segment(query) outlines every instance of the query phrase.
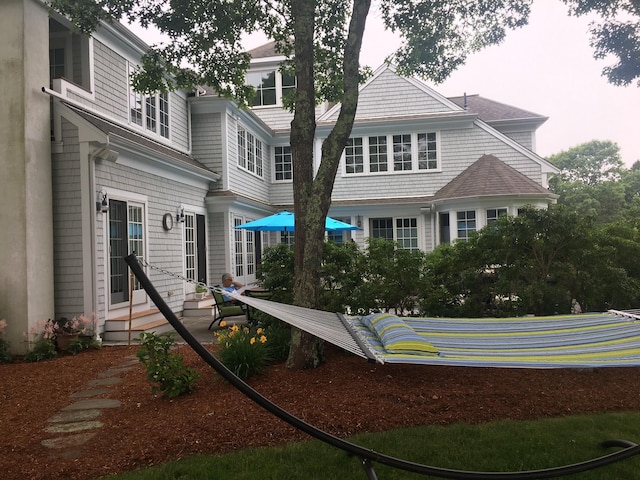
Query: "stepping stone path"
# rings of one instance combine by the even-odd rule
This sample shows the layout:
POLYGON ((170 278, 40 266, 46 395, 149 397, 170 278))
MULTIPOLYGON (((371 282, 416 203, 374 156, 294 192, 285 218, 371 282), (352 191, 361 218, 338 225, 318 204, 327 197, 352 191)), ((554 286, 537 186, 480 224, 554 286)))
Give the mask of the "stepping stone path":
POLYGON ((82 446, 97 434, 103 423, 98 420, 103 410, 109 408, 116 408, 121 405, 120 401, 107 398, 96 398, 107 394, 111 391, 109 387, 121 383, 120 375, 129 371, 139 365, 139 360, 134 356, 128 356, 124 363, 100 374, 98 379, 88 382, 85 390, 72 394, 71 398, 75 401, 50 418, 44 432, 56 435, 51 438, 41 441, 42 445, 50 449, 55 456, 63 458, 78 458, 82 453, 82 446))

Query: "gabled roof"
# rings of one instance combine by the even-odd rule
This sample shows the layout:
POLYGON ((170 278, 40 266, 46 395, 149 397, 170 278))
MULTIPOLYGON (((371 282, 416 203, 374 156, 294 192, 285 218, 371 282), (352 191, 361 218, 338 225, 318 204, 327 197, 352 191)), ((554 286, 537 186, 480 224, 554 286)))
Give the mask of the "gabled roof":
POLYGON ((493 123, 501 121, 508 121, 530 119, 536 119, 542 123, 549 118, 517 107, 516 107, 485 98, 477 94, 452 97, 448 99, 469 112, 478 114, 479 118, 488 123, 493 123))
POLYGON ((177 150, 154 141, 133 131, 127 129, 67 102, 63 102, 65 106, 74 112, 84 120, 95 127, 109 137, 120 138, 136 144, 140 147, 152 152, 156 155, 170 160, 175 166, 179 166, 201 176, 207 177, 209 180, 216 181, 220 179, 220 175, 212 171, 191 156, 177 150))
POLYGON ((277 52, 275 47, 277 42, 273 41, 269 42, 269 43, 262 45, 250 50, 247 52, 253 59, 274 57, 277 56, 281 56, 281 54, 277 52))
POLYGON ((553 194, 536 182, 503 162, 493 155, 484 155, 476 161, 441 189, 434 194, 433 201, 471 197, 516 195, 521 196, 540 196, 554 199, 557 195, 553 194))

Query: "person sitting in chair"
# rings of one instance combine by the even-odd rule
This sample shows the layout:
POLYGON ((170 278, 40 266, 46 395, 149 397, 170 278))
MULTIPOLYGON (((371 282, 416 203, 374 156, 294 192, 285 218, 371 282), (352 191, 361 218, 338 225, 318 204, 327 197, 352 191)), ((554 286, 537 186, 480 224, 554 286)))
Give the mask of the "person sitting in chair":
MULTIPOLYGON (((222 276, 222 290, 229 292, 234 292, 243 287, 241 283, 233 280, 233 276, 229 273, 224 273, 222 276)), ((240 302, 228 295, 223 295, 223 300, 231 304, 240 304, 245 310, 246 305, 240 302)))

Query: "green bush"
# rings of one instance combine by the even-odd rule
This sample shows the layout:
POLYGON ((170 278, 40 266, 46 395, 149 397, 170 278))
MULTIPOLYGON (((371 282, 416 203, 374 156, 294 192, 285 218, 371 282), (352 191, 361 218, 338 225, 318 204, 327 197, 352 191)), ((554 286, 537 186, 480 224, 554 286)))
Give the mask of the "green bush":
POLYGON ((10 352, 10 345, 8 341, 4 337, 4 331, 7 326, 6 320, 2 319, 0 321, 0 363, 9 363, 13 360, 12 356, 10 352))
MULTIPOLYGON (((241 327, 237 325, 233 325, 219 331, 215 334, 219 342, 219 353, 222 363, 240 378, 245 379, 255 376, 261 373, 266 365, 271 361, 271 356, 267 342, 267 337, 262 327, 252 328, 247 326, 241 327)), ((222 321, 220 327, 226 327, 226 322, 222 321)))
POLYGON ((46 360, 57 357, 57 352, 55 344, 53 340, 40 336, 35 342, 32 349, 25 355, 24 360, 30 362, 34 362, 46 360))
POLYGON ((148 381, 157 384, 152 386, 152 394, 156 394, 159 389, 166 397, 171 398, 193 391, 195 383, 199 377, 195 370, 184 365, 182 356, 169 352, 175 345, 174 334, 159 336, 154 333, 142 333, 139 338, 142 347, 137 351, 137 356, 146 368, 148 381))

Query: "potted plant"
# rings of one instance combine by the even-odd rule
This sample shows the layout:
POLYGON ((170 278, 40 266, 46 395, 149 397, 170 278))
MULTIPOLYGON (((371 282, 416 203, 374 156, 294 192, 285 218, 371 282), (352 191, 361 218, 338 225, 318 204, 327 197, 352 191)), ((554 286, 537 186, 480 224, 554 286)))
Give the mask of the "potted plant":
POLYGON ((208 289, 204 284, 198 283, 195 288, 195 297, 197 300, 201 300, 205 298, 207 294, 208 290, 208 289))
POLYGON ((83 315, 77 317, 75 316, 70 319, 66 317, 61 317, 60 319, 52 321, 56 344, 59 351, 67 351, 70 344, 86 332, 91 323, 92 322, 83 315))

